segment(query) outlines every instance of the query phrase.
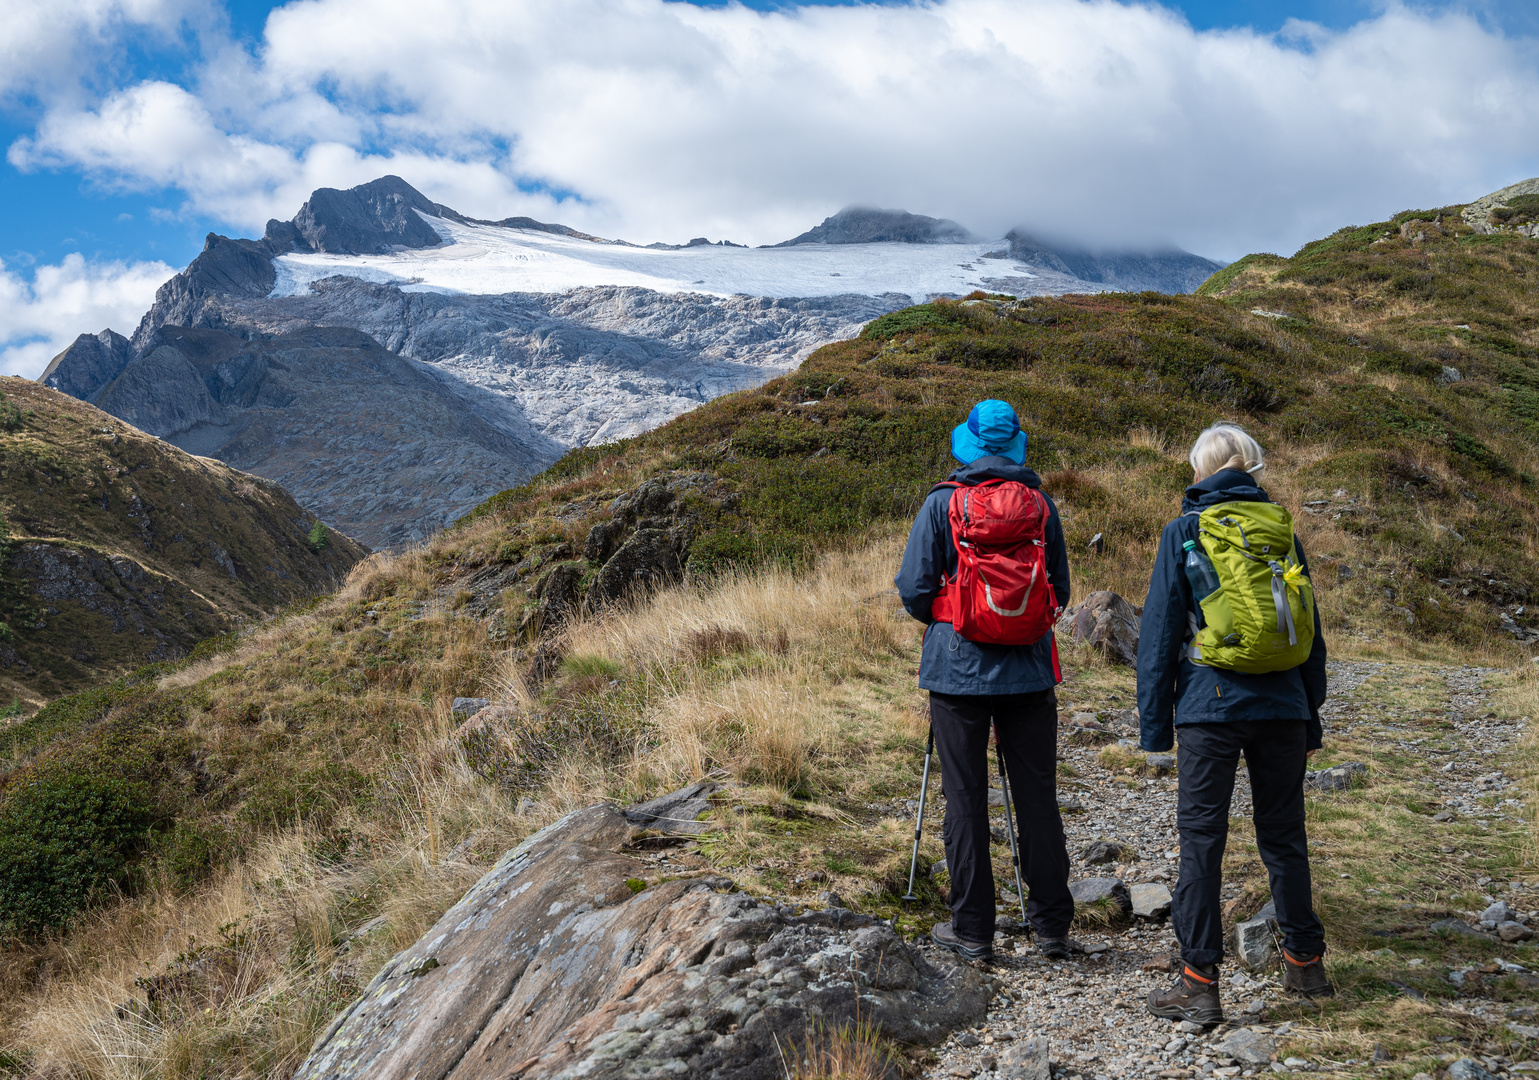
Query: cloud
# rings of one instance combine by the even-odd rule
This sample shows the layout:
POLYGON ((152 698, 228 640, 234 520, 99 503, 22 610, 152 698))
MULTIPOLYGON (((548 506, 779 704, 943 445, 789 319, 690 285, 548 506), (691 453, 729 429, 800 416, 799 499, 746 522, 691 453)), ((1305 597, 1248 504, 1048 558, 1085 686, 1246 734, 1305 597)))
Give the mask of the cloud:
POLYGON ((255 232, 269 216, 289 217, 314 186, 345 186, 394 171, 439 200, 481 217, 525 213, 639 241, 705 235, 757 243, 783 240, 850 202, 949 216, 995 236, 1016 223, 1103 244, 1175 243, 1216 256, 1293 246, 1354 220, 1376 219, 1408 206, 1469 199, 1537 170, 1539 78, 1530 42, 1509 39, 1465 15, 1393 7, 1340 33, 1296 22, 1274 37, 1243 30, 1198 32, 1164 7, 1104 0, 936 0, 930 4, 799 8, 768 13, 649 0, 455 0, 423 19, 416 0, 299 0, 271 13, 259 51, 213 50, 196 83, 139 82, 89 107, 59 106, 9 152, 18 168, 81 168, 108 184, 181 189, 189 209, 255 232))
POLYGON ((80 80, 117 56, 131 40, 141 39, 171 41, 185 20, 199 9, 193 0, 8 0, 0 24, 0 98, 37 93, 49 98, 72 97, 80 80))
POLYGON ((78 254, 69 254, 60 264, 36 266, 30 281, 0 263, 0 374, 36 378, 53 357, 69 345, 82 331, 93 332, 110 327, 127 336, 136 328, 142 315, 152 302, 156 289, 176 272, 163 262, 90 262, 78 254))

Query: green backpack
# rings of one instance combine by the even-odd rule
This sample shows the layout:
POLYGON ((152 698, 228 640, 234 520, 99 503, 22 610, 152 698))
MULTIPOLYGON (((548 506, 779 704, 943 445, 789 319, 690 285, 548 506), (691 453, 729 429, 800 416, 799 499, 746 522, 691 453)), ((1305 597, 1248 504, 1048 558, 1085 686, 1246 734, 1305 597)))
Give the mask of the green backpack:
POLYGON ((1197 599, 1206 624, 1198 628, 1192 615, 1194 633, 1186 655, 1196 663, 1253 674, 1287 670, 1304 663, 1311 651, 1315 631, 1313 586, 1300 561, 1289 512, 1273 502, 1224 502, 1201 511, 1199 518, 1199 539, 1216 572, 1220 587, 1209 596, 1197 599))

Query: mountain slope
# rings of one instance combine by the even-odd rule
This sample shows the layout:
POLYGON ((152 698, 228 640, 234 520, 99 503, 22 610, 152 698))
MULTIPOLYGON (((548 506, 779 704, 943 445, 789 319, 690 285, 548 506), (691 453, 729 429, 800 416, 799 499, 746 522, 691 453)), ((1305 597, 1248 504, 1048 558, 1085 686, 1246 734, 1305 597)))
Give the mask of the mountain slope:
MULTIPOLYGON (((1390 977, 1432 998, 1453 993, 1441 969, 1425 980, 1390 967, 1382 940, 1466 970, 1506 947, 1424 929, 1474 904, 1492 876, 1517 877, 1528 834, 1474 820, 1430 821, 1445 795, 1425 770, 1428 754, 1464 754, 1437 698, 1379 664, 1432 657, 1468 663, 1459 686, 1514 677, 1503 717, 1531 715, 1536 682, 1527 663, 1537 631, 1527 605, 1539 583, 1539 459, 1516 391, 1535 361, 1530 281, 1539 271, 1539 243, 1514 231, 1476 237, 1453 208, 1328 237, 1288 260, 1258 255, 1215 277, 1203 296, 1105 295, 929 303, 890 313, 765 386, 722 397, 633 440, 575 450, 531 482, 500 495, 418 550, 368 564, 314 611, 168 676, 163 669, 60 702, 11 730, 11 767, 0 779, 0 835, 32 836, 20 792, 131 779, 143 828, 116 844, 111 876, 130 896, 54 940, 10 945, 8 1039, 92 1075, 159 1063, 174 1047, 210 1074, 257 1077, 294 1063, 396 949, 415 940, 511 842, 576 804, 647 797, 705 776, 727 779, 710 820, 730 824, 685 846, 651 849, 655 879, 727 871, 743 888, 801 906, 832 885, 854 905, 920 934, 944 911, 935 880, 922 874, 918 904, 901 905, 924 732, 914 627, 894 605, 889 584, 909 516, 950 464, 947 433, 981 397, 1014 403, 1030 435, 1028 459, 1062 508, 1077 599, 1105 587, 1139 601, 1162 525, 1178 511, 1191 437, 1214 419, 1240 419, 1270 450, 1265 487, 1294 514, 1312 569, 1338 676, 1378 672, 1382 683, 1328 734, 1352 738, 1350 724, 1409 723, 1379 741, 1355 740, 1380 787, 1315 804, 1333 873, 1320 890, 1337 973, 1352 981, 1311 1028, 1435 1060, 1449 1016, 1395 997, 1390 977), (464 720, 450 711, 456 696, 496 697, 496 708, 464 720), (1468 874, 1424 842, 1429 834, 1472 853, 1468 874), (696 576, 651 604, 626 605, 627 594, 677 581, 696 576), (38 990, 35 971, 74 973, 38 990), (1468 358, 1453 382, 1444 348, 1468 358)), ((1116 747, 1066 763, 1062 781, 1099 810, 1141 805, 1133 792, 1166 783, 1116 747)), ((1063 709, 1126 717, 1131 676, 1064 643, 1063 709)), ((1261 903, 1265 873, 1243 843, 1225 865, 1239 903, 1261 903)), ((1498 1021, 1478 1030, 1492 1052, 1515 1053, 1498 1021)), ((1168 833, 1144 818, 1144 848, 1162 853, 1168 833)), ((44 893, 68 914, 92 899, 44 893)), ((1493 968, 1490 995, 1521 993, 1493 968)))
POLYGON ((99 404, 154 433, 280 481, 315 510, 375 545, 426 535, 486 496, 531 475, 565 449, 639 434, 723 393, 750 387, 793 368, 816 347, 854 334, 868 320, 918 299, 985 289, 1023 295, 1192 286, 1195 266, 1217 266, 1184 254, 1089 256, 972 240, 957 223, 894 211, 848 208, 788 243, 760 250, 707 242, 639 247, 524 218, 484 222, 433 202, 396 176, 346 190, 318 189, 290 222, 272 221, 259 241, 210 235, 202 254, 162 288, 129 342, 111 331, 82 336, 43 373, 44 384, 99 404), (386 348, 449 376, 417 402, 423 371, 407 362, 372 388, 375 404, 419 432, 422 459, 470 462, 501 455, 501 464, 463 469, 459 482, 378 454, 340 488, 323 462, 290 461, 288 434, 325 428, 340 445, 366 445, 375 437, 361 417, 321 391, 260 405, 261 422, 224 402, 217 379, 193 380, 187 367, 160 353, 173 326, 226 334, 219 353, 272 351, 276 337, 340 326, 367 333, 386 348), (454 398, 465 414, 461 422, 428 422, 416 415, 454 398), (134 390, 103 390, 120 377, 134 390), (161 378, 170 362, 179 377, 161 378))
POLYGON ((6 631, 0 633, 0 694, 34 702, 150 662, 181 657, 199 640, 335 587, 365 552, 347 536, 332 531, 319 552, 308 539, 316 521, 278 486, 240 473, 217 462, 189 456, 86 404, 23 379, 5 379, 0 434, 0 504, 6 525, 0 594, 6 631))

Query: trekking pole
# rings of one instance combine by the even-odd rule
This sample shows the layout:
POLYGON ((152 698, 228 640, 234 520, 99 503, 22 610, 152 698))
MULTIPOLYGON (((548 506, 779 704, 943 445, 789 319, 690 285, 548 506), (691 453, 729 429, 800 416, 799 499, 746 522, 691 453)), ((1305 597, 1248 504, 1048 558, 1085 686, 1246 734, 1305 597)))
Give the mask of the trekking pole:
POLYGON ((921 790, 916 822, 911 859, 911 866, 907 892, 901 899, 905 901, 913 901, 918 899, 914 892, 915 877, 917 866, 917 858, 925 809, 932 756, 934 751, 934 734, 932 725, 929 732, 922 777, 921 790))
POLYGON ((1022 881, 1015 826, 1011 804, 1009 783, 996 723, 994 732, 995 736, 996 757, 1001 779, 1005 820, 1021 913, 1021 922, 1023 929, 1029 929, 1026 912, 1025 891, 1022 881))

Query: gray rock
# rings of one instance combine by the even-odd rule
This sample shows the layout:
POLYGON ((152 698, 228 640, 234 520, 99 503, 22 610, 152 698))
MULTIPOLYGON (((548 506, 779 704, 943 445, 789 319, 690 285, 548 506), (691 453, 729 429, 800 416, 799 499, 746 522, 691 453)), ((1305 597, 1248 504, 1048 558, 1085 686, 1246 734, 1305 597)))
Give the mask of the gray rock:
POLYGON ((623 811, 625 818, 636 826, 655 828, 666 833, 697 835, 709 832, 710 822, 698 820, 700 815, 710 810, 710 796, 721 789, 723 785, 709 781, 701 781, 645 802, 633 805, 623 811))
POLYGON ((267 238, 286 240, 299 250, 348 254, 382 254, 396 247, 419 249, 441 245, 442 239, 417 211, 436 217, 444 216, 445 207, 433 203, 399 177, 389 175, 347 190, 321 188, 314 191, 293 220, 291 229, 283 229, 284 222, 269 222, 267 238))
POLYGON ((1134 607, 1115 592, 1099 591, 1090 594, 1083 602, 1064 611, 1054 629, 1060 638, 1097 649, 1114 662, 1132 666, 1136 660, 1141 621, 1141 609, 1134 607))
POLYGON ((886 923, 838 910, 791 918, 730 889, 723 879, 673 880, 633 893, 626 881, 643 875, 642 864, 616 853, 633 827, 612 808, 594 807, 569 815, 508 853, 418 943, 389 960, 357 1000, 331 1023, 296 1074, 299 1080, 446 1080, 593 1078, 599 1080, 668 1073, 733 1080, 771 1080, 781 1075, 778 1048, 801 1039, 816 1022, 836 1027, 859 1018, 896 1041, 929 1044, 985 1019, 988 989, 977 970, 942 953, 931 958, 903 943, 886 923))
POLYGON ((1521 1038, 1531 1040, 1539 1039, 1539 1028, 1531 1025, 1524 1025, 1509 1020, 1505 1025, 1508 1030, 1521 1038))
POLYGON ((1078 879, 1070 883, 1070 890, 1076 904, 1093 904, 1113 899, 1126 912, 1130 912, 1132 907, 1127 888, 1119 878, 1107 876, 1078 879))
POLYGON ((988 801, 988 805, 992 807, 1003 807, 1005 803, 1004 789, 992 787, 989 790, 988 801))
POLYGON ((583 573, 582 566, 570 563, 556 565, 542 580, 538 588, 539 603, 538 612, 539 627, 542 632, 558 628, 577 612, 582 602, 579 586, 583 573))
POLYGON ((1484 940, 1490 940, 1488 936, 1461 920, 1455 919, 1443 919, 1432 922, 1429 928, 1434 932, 1455 935, 1461 935, 1475 937, 1484 940))
POLYGON ((1463 1058, 1454 1062, 1449 1066, 1447 1075, 1450 1080, 1500 1080, 1497 1076, 1486 1069, 1478 1062, 1470 1058, 1463 1058))
POLYGON ((491 704, 491 699, 463 697, 455 697, 451 705, 451 714, 457 718, 468 718, 474 715, 491 704))
POLYGON ((1146 762, 1148 767, 1159 772, 1174 772, 1177 768, 1178 764, 1176 755, 1151 753, 1146 756, 1146 762))
POLYGON ((1483 929, 1492 930, 1499 924, 1512 918, 1515 913, 1504 900, 1497 900, 1491 904, 1480 914, 1479 921, 1483 929))
POLYGON ((1164 918, 1170 913, 1172 900, 1171 892, 1165 885, 1158 883, 1141 883, 1130 886, 1129 893, 1133 913, 1136 917, 1148 919, 1164 918))
POLYGON ((1360 762, 1350 762, 1320 770, 1306 770, 1304 786, 1307 791, 1344 791, 1366 780, 1368 769, 1366 765, 1360 762))
POLYGON ((1527 926, 1522 923, 1512 920, 1508 920, 1497 924, 1496 929, 1497 936, 1504 942, 1515 943, 1527 941, 1533 938, 1534 932, 1527 926))
POLYGON ((1275 933, 1277 926, 1275 905, 1271 900, 1251 919, 1236 923, 1234 930, 1234 953, 1239 960, 1252 970, 1260 970, 1271 967, 1277 959, 1275 933))
POLYGON ((1049 1042, 1046 1036, 1038 1035, 1027 1038, 1015 1038, 1009 1046, 999 1053, 997 1073, 999 1080, 1050 1080, 1049 1042))
POLYGON ((1214 1048, 1220 1055, 1230 1057, 1244 1065, 1256 1066, 1269 1064, 1272 1055, 1276 1052, 1276 1044, 1270 1036, 1243 1027, 1229 1033, 1214 1048))

